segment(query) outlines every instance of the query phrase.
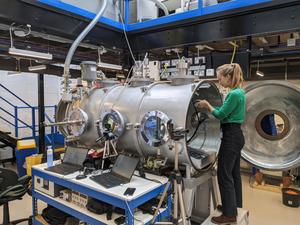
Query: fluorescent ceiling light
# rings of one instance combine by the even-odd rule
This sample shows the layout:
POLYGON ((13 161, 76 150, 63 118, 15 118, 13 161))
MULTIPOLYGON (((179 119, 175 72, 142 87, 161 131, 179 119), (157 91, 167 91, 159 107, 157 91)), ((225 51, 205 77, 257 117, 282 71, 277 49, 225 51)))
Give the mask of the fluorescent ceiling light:
MULTIPOLYGON (((115 70, 122 70, 122 66, 120 65, 105 63, 101 62, 99 63, 98 61, 97 65, 98 67, 103 68, 115 70)), ((70 67, 70 69, 79 70, 81 70, 81 67, 79 65, 71 64, 70 67)), ((60 64, 56 63, 51 65, 54 65, 52 66, 64 67, 64 64, 60 64)))
POLYGON ((259 61, 258 59, 257 64, 256 76, 257 75, 263 77, 264 77, 264 73, 259 70, 259 65, 260 67, 259 61))
POLYGON ((259 37, 258 39, 264 44, 268 44, 268 42, 265 37, 259 37))
POLYGON ((39 65, 35 66, 29 66, 28 69, 30 71, 36 71, 45 70, 47 68, 46 65, 39 65))
POLYGON ((264 73, 258 70, 256 71, 256 75, 263 77, 264 77, 264 73))
POLYGON ((50 60, 54 59, 53 58, 52 54, 46 53, 37 52, 28 50, 16 49, 18 48, 10 47, 8 53, 15 56, 26 57, 38 59, 50 60))
POLYGON ((214 48, 207 45, 204 45, 204 47, 212 51, 216 50, 214 48))
POLYGON ((204 50, 205 48, 212 51, 216 50, 212 47, 207 45, 196 45, 195 47, 200 51, 204 50))
POLYGON ((117 73, 116 78, 122 79, 125 79, 126 77, 122 74, 118 74, 117 73))
POLYGON ((19 71, 8 71, 7 74, 9 76, 21 75, 21 72, 19 71))
POLYGON ((122 66, 120 65, 106 63, 100 62, 96 65, 98 65, 98 67, 103 68, 115 70, 122 70, 122 66))
MULTIPOLYGON (((70 69, 77 70, 79 70, 80 72, 81 68, 79 65, 71 64, 70 67, 70 69)), ((51 65, 64 68, 64 64, 56 63, 55 64, 51 64, 51 65)))

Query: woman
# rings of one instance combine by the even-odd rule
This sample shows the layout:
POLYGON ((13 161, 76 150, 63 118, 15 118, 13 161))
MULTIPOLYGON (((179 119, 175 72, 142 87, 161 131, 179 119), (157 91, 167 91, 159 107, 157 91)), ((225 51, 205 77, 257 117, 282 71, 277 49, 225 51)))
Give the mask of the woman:
POLYGON ((212 114, 212 115, 221 121, 222 139, 218 157, 218 170, 217 172, 222 204, 222 215, 218 217, 213 217, 212 222, 216 224, 222 224, 235 223, 237 215, 237 207, 242 208, 242 188, 240 172, 240 160, 241 150, 244 145, 244 137, 241 129, 241 125, 244 121, 245 117, 245 105, 246 101, 245 97, 245 93, 242 87, 244 79, 243 78, 243 74, 239 64, 234 63, 232 64, 226 64, 219 67, 216 72, 220 85, 226 88, 230 88, 231 90, 227 96, 222 106, 220 107, 213 107, 207 100, 201 100, 197 102, 197 108, 207 108, 212 114))

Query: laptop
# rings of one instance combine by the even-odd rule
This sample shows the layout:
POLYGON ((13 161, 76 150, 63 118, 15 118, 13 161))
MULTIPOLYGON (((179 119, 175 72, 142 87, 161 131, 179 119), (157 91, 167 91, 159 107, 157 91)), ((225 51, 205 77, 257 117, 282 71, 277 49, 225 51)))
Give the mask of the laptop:
POLYGON ((121 185, 122 184, 129 183, 134 172, 139 162, 139 158, 131 157, 121 154, 119 155, 118 155, 117 159, 110 172, 94 176, 91 176, 90 179, 106 188, 110 188, 121 185))
POLYGON ((68 175, 80 170, 83 166, 83 163, 87 157, 88 149, 87 149, 68 147, 66 150, 62 163, 54 166, 53 167, 45 168, 45 170, 49 171, 63 175, 68 175))

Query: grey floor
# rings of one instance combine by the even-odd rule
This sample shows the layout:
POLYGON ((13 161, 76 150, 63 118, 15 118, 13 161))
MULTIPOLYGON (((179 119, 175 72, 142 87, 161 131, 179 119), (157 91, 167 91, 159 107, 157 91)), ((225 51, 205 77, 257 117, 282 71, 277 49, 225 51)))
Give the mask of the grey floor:
MULTIPOLYGON (((248 176, 243 175, 243 186, 244 208, 248 209, 250 213, 250 225, 300 225, 300 208, 291 208, 283 205, 281 199, 281 194, 251 188, 248 183, 248 176)), ((26 217, 32 214, 32 201, 30 196, 26 195, 23 199, 18 201, 14 201, 10 203, 10 207, 11 219, 17 219, 26 217)), ((3 208, 1 205, 0 210, 0 223, 2 223, 2 212, 3 208)), ((40 202, 38 207, 42 208, 46 205, 40 202)), ((20 225, 24 225, 28 223, 23 223, 20 225)))

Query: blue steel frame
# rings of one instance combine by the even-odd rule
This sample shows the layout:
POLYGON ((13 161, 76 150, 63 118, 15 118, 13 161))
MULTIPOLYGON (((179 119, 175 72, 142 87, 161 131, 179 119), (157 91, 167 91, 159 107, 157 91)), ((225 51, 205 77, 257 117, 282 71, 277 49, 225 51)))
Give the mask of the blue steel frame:
MULTIPOLYGON (((38 135, 37 134, 38 130, 37 129, 38 125, 36 121, 36 112, 39 108, 36 106, 32 106, 14 93, 1 84, 0 83, 0 87, 24 104, 26 106, 18 106, 14 105, 9 101, 3 97, 1 96, 0 95, 0 100, 4 101, 7 104, 12 108, 14 112, 12 113, 0 106, 0 110, 4 112, 7 115, 15 121, 13 122, 9 121, 8 119, 1 116, 0 115, 0 119, 4 121, 14 127, 15 131, 15 137, 18 138, 19 136, 19 129, 30 129, 32 132, 32 136, 26 137, 22 137, 25 139, 32 138, 37 139, 38 135), (30 109, 31 113, 31 124, 29 124, 25 122, 21 119, 19 118, 19 114, 20 110, 23 110, 30 109)), ((48 143, 51 143, 53 148, 55 148, 54 143, 55 145, 55 140, 56 136, 54 135, 58 134, 58 130, 57 127, 51 127, 51 131, 49 135, 48 133, 46 136, 48 143)), ((57 110, 57 105, 54 105, 50 106, 45 106, 45 108, 52 108, 55 116, 55 114, 57 110)), ((54 122, 45 112, 45 119, 51 123, 54 122)))
MULTIPOLYGON (((254 5, 274 1, 272 0, 234 0, 227 2, 220 3, 216 5, 208 6, 203 7, 203 0, 198 0, 198 9, 192 10, 191 11, 174 14, 146 21, 130 24, 128 19, 130 10, 129 5, 129 0, 125 0, 125 27, 124 25, 126 31, 133 31, 152 27, 164 24, 168 24, 174 22, 192 18, 225 11, 232 10, 239 8, 246 7, 254 5)), ((38 0, 38 2, 52 6, 60 9, 65 10, 90 19, 94 18, 94 14, 90 12, 60 1, 61 0, 38 0)), ((99 21, 99 22, 121 30, 123 29, 122 23, 103 17, 99 21)))
MULTIPOLYGON (((83 186, 68 180, 61 179, 57 177, 33 168, 32 171, 32 187, 34 186, 34 176, 37 176, 60 185, 87 195, 91 197, 108 203, 114 206, 121 208, 125 210, 126 218, 126 224, 129 225, 134 224, 134 219, 129 211, 134 212, 134 209, 146 202, 162 193, 166 185, 166 184, 160 186, 148 193, 147 193, 140 197, 131 201, 127 202, 116 197, 110 196, 105 194, 83 186)), ((37 215, 37 200, 39 199, 69 214, 86 222, 90 224, 104 224, 93 218, 89 216, 75 210, 54 200, 50 197, 48 197, 37 192, 32 188, 32 191, 33 209, 32 207, 33 216, 37 215)), ((171 198, 169 195, 168 200, 168 206, 166 210, 157 217, 157 221, 163 218, 169 218, 171 214, 171 198)), ((34 217, 34 224, 40 224, 34 217)))
MULTIPOLYGON (((78 15, 91 19, 95 18, 95 14, 83 9, 77 7, 60 1, 61 0, 37 0, 38 2, 52 6, 66 11, 71 12, 78 15)), ((121 30, 123 29, 123 27, 122 23, 121 23, 105 17, 101 17, 99 21, 99 22, 121 30)))
MULTIPOLYGON (((14 116, 16 121, 15 122, 15 127, 16 137, 18 137, 19 129, 25 129, 27 128, 32 130, 32 137, 36 139, 38 130, 36 129, 38 126, 38 125, 35 118, 36 116, 36 112, 38 109, 38 107, 36 106, 13 106, 15 109, 15 114, 14 116), (21 110, 25 110, 27 109, 31 109, 32 120, 32 124, 30 125, 24 122, 21 121, 23 120, 18 119, 19 111, 21 110), (19 126, 17 122, 19 121, 21 122, 25 125, 23 126, 19 126)), ((53 109, 54 115, 55 115, 57 109, 57 105, 52 105, 54 106, 45 106, 45 110, 47 108, 53 109)), ((57 127, 51 127, 51 132, 50 134, 52 135, 58 132, 57 127)), ((52 123, 54 122, 45 112, 45 118, 48 122, 52 123)))

